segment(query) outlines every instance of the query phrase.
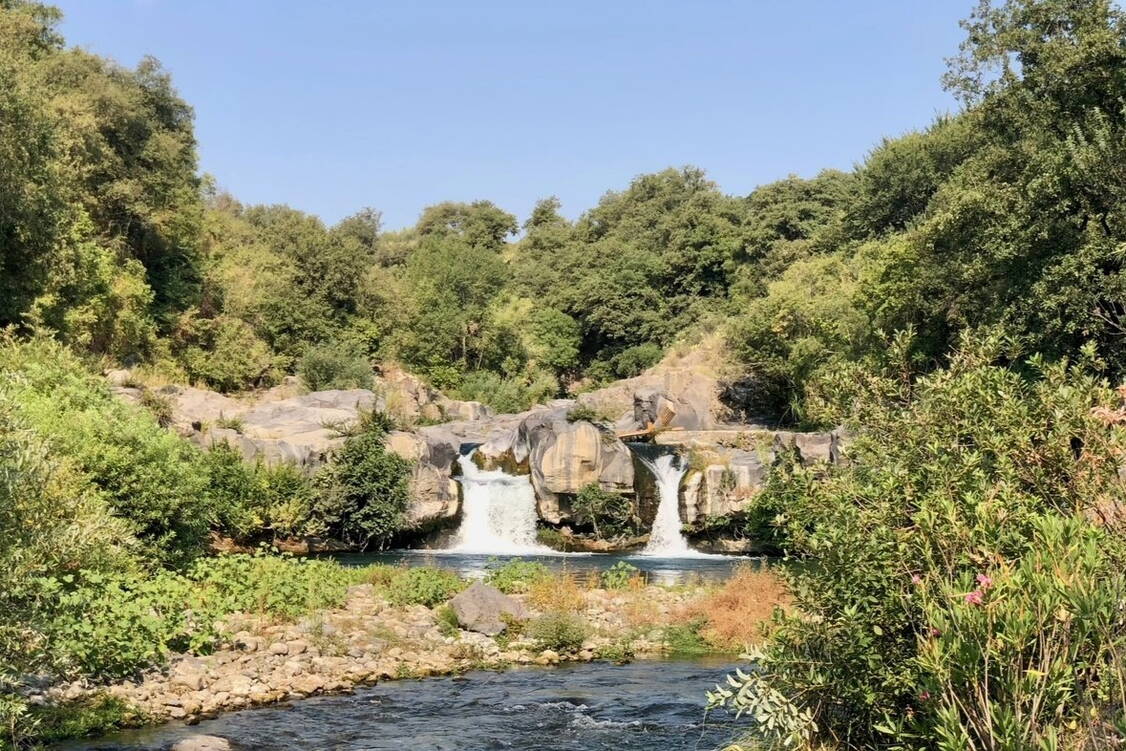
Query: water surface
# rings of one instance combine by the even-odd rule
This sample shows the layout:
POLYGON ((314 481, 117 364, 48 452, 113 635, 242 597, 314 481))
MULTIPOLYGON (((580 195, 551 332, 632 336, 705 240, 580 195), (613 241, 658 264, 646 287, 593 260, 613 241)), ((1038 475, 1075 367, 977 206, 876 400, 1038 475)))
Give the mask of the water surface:
POLYGON ((514 559, 539 561, 554 571, 575 573, 579 575, 606 570, 619 561, 625 561, 641 570, 655 583, 684 583, 695 579, 714 581, 727 579, 737 565, 768 566, 767 559, 741 556, 664 557, 634 554, 577 554, 495 555, 464 553, 448 550, 395 550, 372 553, 353 553, 333 554, 333 558, 346 565, 366 565, 376 563, 395 565, 426 566, 448 569, 468 578, 481 578, 489 569, 514 559))
POLYGON ((410 748, 431 751, 629 751, 713 751, 733 739, 746 726, 721 713, 705 716, 703 694, 735 666, 726 661, 642 661, 620 666, 598 663, 565 666, 554 669, 525 668, 499 672, 474 672, 462 677, 389 682, 356 691, 353 695, 311 698, 285 705, 236 712, 190 727, 174 724, 143 731, 130 731, 65 748, 76 750, 136 751, 165 748, 186 735, 201 733, 226 737, 242 751, 403 751, 410 748))

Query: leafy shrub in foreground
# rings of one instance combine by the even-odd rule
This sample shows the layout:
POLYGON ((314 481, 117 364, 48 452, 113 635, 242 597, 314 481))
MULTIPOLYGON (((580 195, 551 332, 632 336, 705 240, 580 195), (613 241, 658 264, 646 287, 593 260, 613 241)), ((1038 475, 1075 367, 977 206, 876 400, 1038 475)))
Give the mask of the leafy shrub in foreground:
POLYGON ((130 522, 136 535, 146 542, 145 552, 157 562, 182 564, 204 549, 213 511, 200 451, 182 439, 160 427, 150 414, 115 399, 101 380, 87 372, 73 355, 56 343, 39 337, 23 343, 8 337, 0 340, 0 377, 22 420, 47 443, 50 452, 85 476, 107 502, 113 514, 130 522))
POLYGON ((771 639, 757 658, 759 672, 736 679, 737 690, 721 688, 711 698, 759 716, 758 727, 791 744, 812 737, 833 738, 850 748, 901 748, 925 738, 924 747, 1017 749, 1054 747, 1123 728, 1126 707, 1120 699, 1123 614, 1115 604, 1122 595, 1123 545, 1120 535, 1091 525, 1090 516, 1114 520, 1122 497, 1118 470, 1126 443, 1117 396, 1083 368, 1029 361, 1030 379, 994 364, 997 341, 965 346, 948 368, 914 382, 870 374, 859 379, 852 413, 858 436, 849 449, 850 462, 819 478, 810 470, 794 469, 795 488, 782 520, 791 550, 807 559, 785 573, 798 610, 792 615, 777 614, 771 639))

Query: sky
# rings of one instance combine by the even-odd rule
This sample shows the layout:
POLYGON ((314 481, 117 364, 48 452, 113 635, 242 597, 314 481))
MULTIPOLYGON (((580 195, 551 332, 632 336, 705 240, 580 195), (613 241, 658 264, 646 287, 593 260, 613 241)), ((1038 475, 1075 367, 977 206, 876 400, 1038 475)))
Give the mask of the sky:
POLYGON ((543 2, 532 0, 235 0, 53 0, 65 13, 61 29, 68 41, 132 67, 146 54, 163 62, 180 93, 195 109, 201 168, 244 203, 284 203, 318 215, 330 224, 368 205, 381 211, 388 230, 411 225, 425 206, 445 200, 489 199, 524 220, 537 200, 555 194, 570 218, 593 206, 607 190, 623 190, 636 175, 687 164, 700 166, 728 193, 741 195, 790 173, 810 178, 823 168, 851 169, 883 138, 919 128, 958 106, 940 84, 945 58, 954 54, 963 36, 957 21, 968 14, 973 0, 618 0, 543 2))

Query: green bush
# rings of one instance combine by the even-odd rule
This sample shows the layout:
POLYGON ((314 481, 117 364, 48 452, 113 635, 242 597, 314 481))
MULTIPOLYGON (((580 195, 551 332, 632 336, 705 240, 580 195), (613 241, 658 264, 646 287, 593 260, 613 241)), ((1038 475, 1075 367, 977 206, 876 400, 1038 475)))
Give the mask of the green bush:
POLYGON ((598 414, 595 409, 589 406, 580 404, 569 410, 566 416, 567 421, 572 423, 581 421, 590 422, 598 422, 598 414))
POLYGON ((86 371, 77 359, 57 343, 38 338, 23 343, 9 338, 0 340, 0 379, 22 420, 44 440, 53 456, 64 459, 93 485, 110 506, 112 513, 129 522, 137 536, 146 542, 145 553, 158 562, 181 564, 204 549, 213 512, 201 452, 179 437, 161 428, 150 414, 115 399, 101 380, 86 371))
POLYGON ((503 376, 491 371, 477 370, 465 374, 454 393, 461 399, 479 401, 502 413, 516 413, 556 397, 559 391, 559 384, 551 374, 541 370, 532 370, 526 373, 512 376, 503 376))
POLYGON ((287 464, 272 466, 261 463, 247 464, 238 451, 221 441, 213 446, 204 459, 209 480, 208 491, 211 495, 216 513, 215 523, 219 530, 236 539, 245 541, 270 540, 278 536, 289 537, 301 534, 309 523, 310 512, 315 500, 315 489, 312 480, 304 475, 294 466, 287 464))
POLYGON ((904 748, 923 738, 933 748, 1055 749, 1057 743, 1119 732, 1126 715, 1120 696, 1123 615, 1119 607, 1126 554, 1120 533, 1091 525, 1089 518, 1114 519, 1114 504, 1121 494, 1119 471, 1126 433, 1115 412, 1120 400, 1084 367, 1027 362, 1027 377, 993 363, 999 350, 996 340, 964 346, 947 368, 914 382, 893 375, 857 374, 851 411, 856 437, 848 449, 849 463, 829 469, 793 469, 793 486, 781 519, 790 552, 806 559, 785 572, 797 610, 778 617, 769 642, 756 658, 759 670, 736 679, 737 689, 720 689, 711 698, 757 715, 766 734, 791 742, 812 738, 848 739, 849 747, 904 748))
POLYGON ((591 526, 597 538, 608 539, 639 533, 640 522, 631 499, 620 493, 605 490, 597 483, 591 483, 581 488, 572 503, 572 510, 578 524, 591 526))
POLYGON ((317 391, 333 389, 371 389, 373 384, 373 375, 371 366, 365 356, 354 348, 338 344, 321 344, 309 348, 302 357, 299 364, 298 373, 304 385, 311 391, 317 391))
POLYGON ((586 638, 588 629, 584 621, 574 614, 556 611, 545 613, 529 622, 525 633, 535 642, 537 648, 541 650, 553 650, 560 653, 575 652, 581 648, 586 638))
POLYGON ((625 561, 618 561, 608 569, 602 572, 600 578, 602 585, 605 589, 626 589, 630 583, 640 570, 635 566, 625 561))
POLYGON ((679 624, 666 626, 661 630, 662 641, 667 654, 674 657, 697 657, 715 651, 701 634, 700 630, 704 625, 704 621, 695 621, 688 624, 679 624))
POLYGON ((315 483, 320 494, 313 503, 312 515, 328 535, 362 547, 384 546, 403 526, 409 495, 410 462, 385 450, 385 440, 391 422, 378 412, 362 415, 356 430, 333 455, 331 463, 318 473, 315 483))
POLYGON ((465 582, 452 572, 441 569, 427 568, 407 568, 397 573, 386 586, 385 593, 391 603, 397 605, 424 605, 428 607, 434 607, 445 602, 465 588, 465 582))
POLYGON ((514 559, 494 568, 490 568, 485 577, 485 582, 495 587, 505 594, 527 593, 532 585, 552 575, 547 566, 539 562, 514 559))

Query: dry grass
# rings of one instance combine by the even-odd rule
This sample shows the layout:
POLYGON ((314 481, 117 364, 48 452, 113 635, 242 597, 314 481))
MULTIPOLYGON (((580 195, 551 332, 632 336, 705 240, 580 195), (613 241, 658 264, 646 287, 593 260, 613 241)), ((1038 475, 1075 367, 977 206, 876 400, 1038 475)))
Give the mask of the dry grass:
POLYGON ((554 611, 573 612, 585 609, 586 603, 585 588, 579 583, 574 575, 568 574, 561 574, 542 578, 532 582, 529 587, 528 594, 528 600, 536 608, 543 611, 554 611))
POLYGON ((758 569, 747 566, 737 569, 731 578, 720 587, 691 603, 684 614, 687 619, 701 619, 706 623, 700 633, 714 646, 727 650, 737 650, 761 641, 763 627, 770 619, 776 607, 788 607, 790 599, 784 584, 780 577, 768 569, 758 569))

